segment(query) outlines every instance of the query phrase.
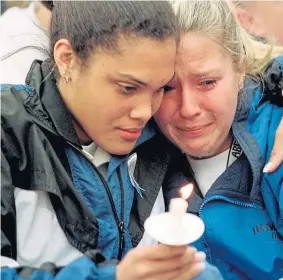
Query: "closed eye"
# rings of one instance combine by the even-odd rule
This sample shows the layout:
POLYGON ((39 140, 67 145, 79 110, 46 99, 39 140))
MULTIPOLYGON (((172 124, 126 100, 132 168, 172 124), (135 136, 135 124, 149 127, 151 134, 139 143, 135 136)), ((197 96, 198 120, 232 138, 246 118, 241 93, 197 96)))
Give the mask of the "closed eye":
POLYGON ((217 80, 208 80, 201 82, 199 85, 200 88, 206 90, 214 88, 217 82, 217 80))
POLYGON ((119 85, 120 88, 123 93, 131 93, 136 91, 137 89, 137 87, 133 86, 123 85, 119 85))
POLYGON ((176 89, 176 87, 168 85, 164 86, 164 93, 167 93, 171 91, 176 89))

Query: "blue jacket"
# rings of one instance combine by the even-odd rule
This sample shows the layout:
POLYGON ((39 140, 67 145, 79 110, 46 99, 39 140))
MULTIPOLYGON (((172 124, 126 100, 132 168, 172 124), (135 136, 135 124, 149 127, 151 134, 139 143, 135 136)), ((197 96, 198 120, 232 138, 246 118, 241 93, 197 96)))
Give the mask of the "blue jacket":
MULTIPOLYGON (((16 261, 18 253, 17 238, 20 231, 17 227, 16 213, 14 192, 16 188, 31 191, 44 191, 48 194, 59 223, 69 243, 85 256, 75 260, 64 267, 56 267, 56 263, 52 263, 52 256, 38 269, 30 262, 25 267, 13 268, 6 268, 1 270, 2 279, 19 279, 23 276, 33 279, 115 279, 116 263, 115 259, 121 259, 140 240, 143 233, 143 222, 139 228, 130 227, 130 218, 141 216, 143 220, 149 216, 166 172, 161 163, 155 167, 159 169, 159 177, 154 173, 141 173, 137 181, 137 185, 133 185, 128 173, 128 156, 120 157, 113 156, 109 164, 107 177, 103 180, 97 170, 81 151, 81 146, 71 122, 71 118, 59 94, 54 80, 49 74, 48 67, 43 63, 35 61, 28 76, 28 86, 2 85, 1 94, 2 108, 1 119, 1 255, 16 261), (134 198, 142 200, 142 206, 131 215, 134 198), (148 196, 142 198, 138 184, 142 179, 148 196), (120 233, 120 224, 116 220, 123 221, 123 229, 120 233), (111 203, 109 191, 114 199, 111 203), (139 233, 139 238, 131 238, 139 233), (119 217, 115 219, 114 213, 119 217)), ((220 279, 218 270, 208 265, 206 269, 198 279, 220 279)), ((135 150, 153 136, 148 127, 143 132, 135 150)), ((136 168, 148 169, 145 163, 138 161, 136 168)))
MULTIPOLYGON (((274 142, 276 130, 283 116, 283 108, 277 107, 268 102, 263 103, 268 95, 277 96, 281 95, 283 86, 283 55, 271 63, 264 74, 264 93, 262 87, 251 81, 247 81, 243 98, 241 98, 232 127, 232 132, 234 137, 243 150, 243 154, 232 164, 226 170, 214 183, 203 199, 197 192, 189 202, 189 211, 199 215, 203 220, 206 226, 204 236, 194 244, 198 249, 207 252, 208 260, 220 269, 224 279, 235 280, 254 279, 277 280, 283 276, 283 163, 273 174, 262 174, 263 167, 268 161, 274 142)), ((174 180, 169 183, 168 197, 170 198, 177 195, 176 190, 181 184, 188 180, 195 180, 191 169, 187 175, 185 170, 174 180)), ((178 163, 183 166, 188 163, 178 163)))

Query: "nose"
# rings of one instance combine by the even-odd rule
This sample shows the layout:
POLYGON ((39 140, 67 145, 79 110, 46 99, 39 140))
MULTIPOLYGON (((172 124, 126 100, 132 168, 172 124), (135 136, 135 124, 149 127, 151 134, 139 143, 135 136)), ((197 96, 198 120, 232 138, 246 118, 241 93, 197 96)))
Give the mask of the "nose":
POLYGON ((130 118, 133 119, 137 119, 145 123, 156 113, 160 106, 162 101, 163 95, 162 93, 149 93, 145 94, 141 94, 140 98, 137 99, 136 104, 132 110, 130 112, 130 118))
POLYGON ((197 94, 194 91, 187 88, 182 88, 181 90, 180 88, 179 99, 180 104, 179 107, 179 113, 182 118, 189 119, 193 118, 199 114, 200 114, 200 106, 197 94))

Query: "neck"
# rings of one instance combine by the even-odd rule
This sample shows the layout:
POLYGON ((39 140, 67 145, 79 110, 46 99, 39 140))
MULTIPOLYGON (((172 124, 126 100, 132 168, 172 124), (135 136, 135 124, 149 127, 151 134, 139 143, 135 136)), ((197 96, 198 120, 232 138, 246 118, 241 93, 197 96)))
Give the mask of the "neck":
POLYGON ((85 131, 84 129, 79 122, 75 117, 68 103, 68 98, 64 98, 69 95, 71 95, 69 93, 70 87, 64 83, 61 78, 58 78, 58 80, 56 84, 59 92, 65 105, 67 109, 70 113, 72 117, 72 123, 75 129, 77 135, 80 141, 80 144, 83 145, 88 145, 92 143, 93 141, 88 135, 85 131))
POLYGON ((93 141, 84 131, 80 124, 73 118, 73 124, 77 134, 80 140, 81 145, 86 146, 92 143, 93 141))

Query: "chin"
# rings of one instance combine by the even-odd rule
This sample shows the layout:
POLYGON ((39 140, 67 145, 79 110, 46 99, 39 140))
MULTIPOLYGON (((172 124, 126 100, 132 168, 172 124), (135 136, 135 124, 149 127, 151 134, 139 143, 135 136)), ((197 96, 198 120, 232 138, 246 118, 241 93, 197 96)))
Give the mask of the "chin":
POLYGON ((206 148, 201 147, 197 147, 191 148, 186 147, 183 151, 183 149, 181 149, 185 154, 194 158, 208 158, 212 156, 213 156, 213 151, 206 148))
POLYGON ((134 149, 135 145, 119 145, 114 148, 110 149, 108 149, 108 152, 113 155, 122 156, 128 155, 133 149, 134 149))
POLYGON ((200 152, 185 152, 186 154, 187 155, 193 158, 199 159, 203 159, 211 157, 210 156, 209 154, 200 152))
POLYGON ((213 157, 221 153, 223 151, 220 151, 217 149, 213 147, 212 149, 210 144, 210 146, 206 148, 203 148, 199 147, 199 149, 186 149, 184 152, 188 155, 194 158, 199 159, 204 159, 213 157))

